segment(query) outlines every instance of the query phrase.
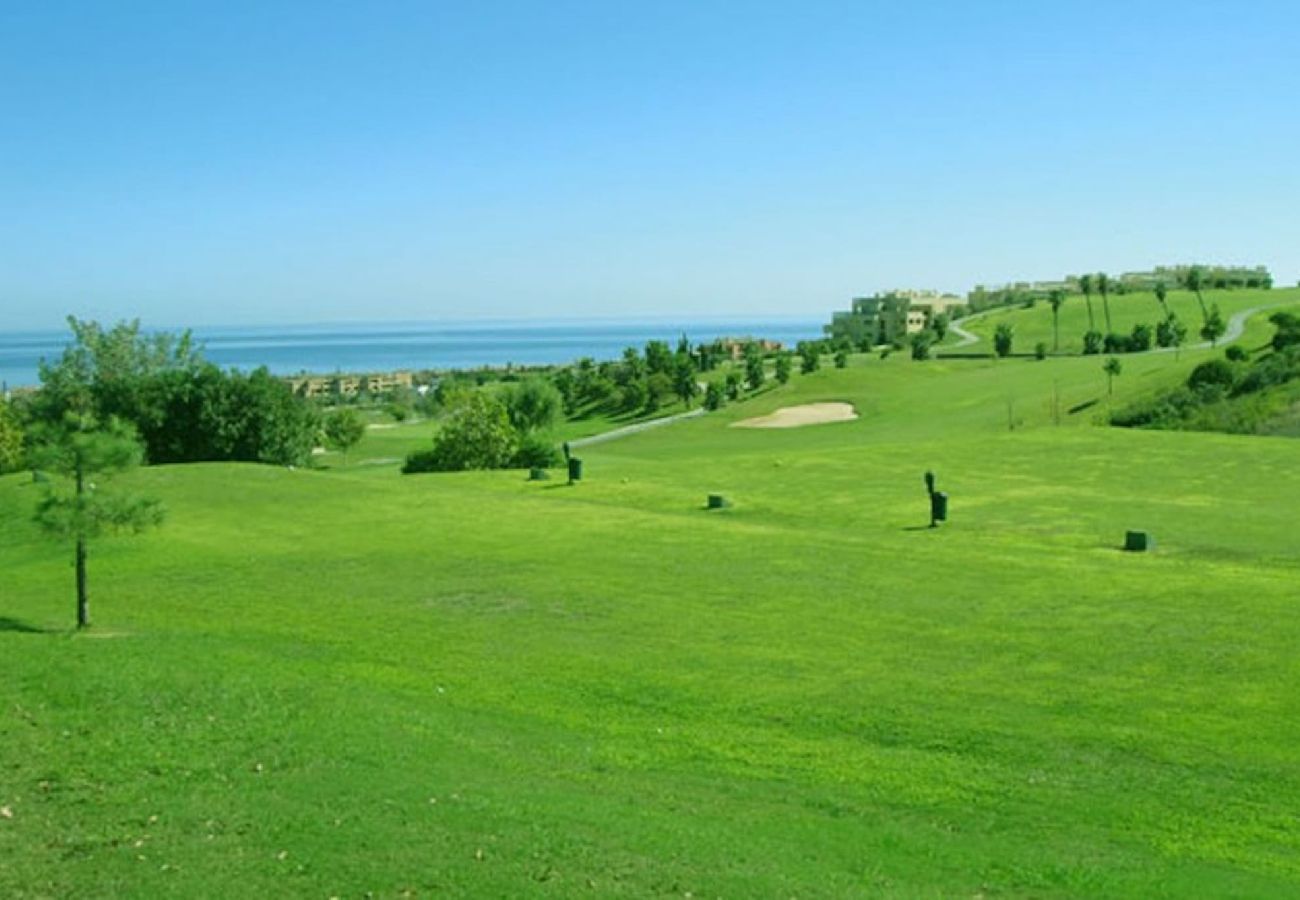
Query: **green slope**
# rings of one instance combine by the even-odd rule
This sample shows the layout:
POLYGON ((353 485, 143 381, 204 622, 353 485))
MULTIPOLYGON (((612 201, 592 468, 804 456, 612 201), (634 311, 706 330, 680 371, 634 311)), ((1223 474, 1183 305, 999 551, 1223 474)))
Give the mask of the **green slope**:
POLYGON ((1283 896, 1300 889, 1300 726, 1296 444, 1290 440, 1095 428, 1100 410, 1176 380, 1209 351, 1128 357, 1110 402, 1098 358, 921 363, 863 356, 698 420, 584 449, 588 482, 528 484, 519 472, 400 477, 393 466, 359 465, 319 473, 230 465, 155 468, 131 476, 172 510, 164 530, 92 549, 93 632, 72 636, 69 552, 41 541, 27 519, 38 488, 17 475, 0 483, 0 807, 0 893, 19 896, 473 895, 918 896, 1283 896), (787 431, 732 430, 727 423, 796 402, 854 401, 859 421, 787 431), (953 500, 951 524, 928 531, 921 473, 932 467, 953 500), (1118 552, 1125 528, 1150 528, 1160 550, 1144 557, 1118 552), (725 513, 703 512, 704 494, 720 489, 737 504, 725 513))

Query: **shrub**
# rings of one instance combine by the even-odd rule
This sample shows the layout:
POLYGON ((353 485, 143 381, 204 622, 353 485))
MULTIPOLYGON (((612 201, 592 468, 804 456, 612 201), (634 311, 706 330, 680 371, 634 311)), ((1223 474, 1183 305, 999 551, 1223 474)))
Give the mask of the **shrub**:
POLYGON ((1212 359, 1197 365, 1190 374, 1187 383, 1188 387, 1194 390, 1198 390, 1208 387, 1217 387, 1225 389, 1230 389, 1236 381, 1236 373, 1231 363, 1223 359, 1212 359))
POLYGON ((1084 346, 1083 353, 1086 355, 1093 355, 1101 353, 1103 345, 1103 338, 1102 333, 1092 330, 1085 333, 1083 342, 1084 346))
POLYGON ((476 391, 459 403, 449 416, 435 437, 432 450, 413 453, 408 457, 403 472, 448 471, 503 468, 512 460, 519 446, 519 440, 503 403, 481 391, 476 391))
POLYGON ((1047 359, 1048 347, 1046 343, 1041 341, 1035 344, 1035 358, 1040 361, 1047 359))
POLYGON ((1234 344, 1226 348, 1225 353, 1226 359, 1233 362, 1245 362, 1248 358, 1247 352, 1239 345, 1234 344))
POLYGON ((1130 352, 1143 352, 1151 349, 1153 341, 1153 328, 1148 324, 1140 323, 1134 326, 1128 340, 1130 352))
POLYGON ((529 433, 520 438, 519 445, 510 462, 509 468, 550 468, 558 464, 561 458, 560 452, 556 446, 535 433, 529 433))
POLYGON ((1287 312, 1277 312, 1270 316, 1269 320, 1277 329, 1270 343, 1275 351, 1281 351, 1292 346, 1300 345, 1300 316, 1287 312))
POLYGON ((783 385, 789 382, 792 372, 792 366, 791 355, 787 352, 782 352, 776 357, 775 375, 777 382, 783 385))
POLYGON ((705 393, 703 405, 706 410, 713 411, 721 408, 725 403, 725 397, 723 389, 715 380, 708 383, 705 393))
POLYGON ((820 368, 820 352, 818 347, 812 342, 801 343, 799 347, 799 353, 801 360, 801 374, 809 374, 816 371, 820 368))
POLYGON ((994 346, 997 356, 1002 357, 1006 357, 1010 355, 1013 347, 1014 329, 1012 325, 1004 322, 997 325, 994 336, 994 346))
POLYGON ((933 337, 930 332, 922 331, 912 335, 910 340, 911 348, 911 357, 913 360, 922 361, 930 358, 933 337))
POLYGON ((22 465, 24 454, 23 448, 24 442, 23 431, 15 414, 9 404, 0 397, 0 473, 16 470, 22 465))
POLYGON ((739 373, 732 371, 727 374, 726 381, 726 395, 729 400, 739 400, 742 392, 742 381, 739 373))
POLYGON ((843 369, 847 367, 849 355, 844 349, 839 349, 834 356, 834 363, 836 368, 843 369))
POLYGON ((1131 346, 1130 340, 1128 336, 1113 333, 1104 335, 1103 344, 1103 351, 1109 354, 1130 352, 1131 346))

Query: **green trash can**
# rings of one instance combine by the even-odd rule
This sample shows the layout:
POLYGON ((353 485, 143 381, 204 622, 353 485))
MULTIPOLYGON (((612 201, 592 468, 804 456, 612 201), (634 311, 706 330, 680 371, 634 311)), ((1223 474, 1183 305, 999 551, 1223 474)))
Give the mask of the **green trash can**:
POLYGON ((930 494, 931 502, 931 510, 932 522, 941 522, 947 520, 948 504, 948 495, 944 492, 934 492, 930 494))
POLYGON ((568 461, 568 474, 569 482, 574 483, 582 480, 583 472, 583 464, 581 459, 574 457, 570 457, 568 461))
POLYGON ((1155 544, 1154 538, 1148 532, 1140 531, 1130 530, 1126 532, 1125 550, 1129 552, 1146 552, 1154 550, 1155 544))

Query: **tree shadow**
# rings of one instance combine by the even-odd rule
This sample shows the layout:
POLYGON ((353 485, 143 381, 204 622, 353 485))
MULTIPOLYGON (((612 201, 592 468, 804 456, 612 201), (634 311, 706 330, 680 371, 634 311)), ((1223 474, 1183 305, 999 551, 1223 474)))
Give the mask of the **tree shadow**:
POLYGON ((53 633, 52 630, 34 626, 20 620, 4 616, 0 616, 0 632, 7 632, 31 634, 40 634, 53 633))

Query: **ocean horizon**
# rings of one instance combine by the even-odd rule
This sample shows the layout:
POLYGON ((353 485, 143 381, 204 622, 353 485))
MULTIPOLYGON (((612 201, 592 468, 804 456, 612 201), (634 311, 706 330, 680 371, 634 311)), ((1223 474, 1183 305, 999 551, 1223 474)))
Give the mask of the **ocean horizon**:
MULTIPOLYGON (((464 320, 428 322, 310 323, 291 325, 211 326, 190 329, 205 359, 221 367, 249 371, 263 366, 276 375, 350 373, 564 364, 587 356, 598 360, 618 358, 627 346, 643 347, 649 340, 663 340, 675 344, 683 333, 695 344, 725 337, 755 337, 779 341, 787 345, 821 336, 822 318, 770 317, 720 317, 619 319, 601 318, 534 320, 516 319, 464 320)), ((38 367, 41 360, 55 361, 71 338, 66 328, 0 332, 0 383, 9 389, 39 384, 38 367)), ((145 332, 182 332, 183 328, 144 328, 145 332)))

